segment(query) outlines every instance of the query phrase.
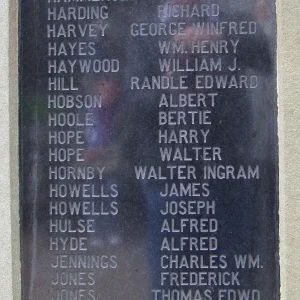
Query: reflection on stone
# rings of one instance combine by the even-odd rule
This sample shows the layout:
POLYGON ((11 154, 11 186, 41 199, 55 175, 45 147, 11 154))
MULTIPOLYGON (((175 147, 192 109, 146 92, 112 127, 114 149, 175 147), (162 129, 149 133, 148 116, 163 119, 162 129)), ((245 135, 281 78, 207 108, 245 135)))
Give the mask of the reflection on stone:
POLYGON ((44 2, 30 0, 21 2, 20 97, 22 245, 22 299, 83 300, 113 299, 118 300, 247 300, 279 299, 278 251, 276 93, 274 0, 241 0, 215 1, 189 0, 71 1, 51 0, 44 2))

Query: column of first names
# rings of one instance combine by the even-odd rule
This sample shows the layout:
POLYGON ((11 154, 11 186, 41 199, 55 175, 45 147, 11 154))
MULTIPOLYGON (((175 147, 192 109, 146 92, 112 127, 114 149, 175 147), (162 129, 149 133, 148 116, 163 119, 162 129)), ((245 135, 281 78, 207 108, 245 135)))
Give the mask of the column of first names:
MULTIPOLYGON (((253 69, 250 74, 243 70, 239 59, 245 46, 245 40, 249 41, 257 35, 257 23, 251 20, 229 20, 222 12, 222 6, 218 4, 203 4, 167 4, 157 6, 155 19, 151 22, 136 22, 131 24, 130 33, 136 41, 157 38, 156 59, 158 72, 153 76, 135 74, 131 78, 131 89, 137 92, 142 91, 157 90, 157 97, 150 100, 157 102, 157 148, 152 147, 158 157, 156 165, 135 165, 136 179, 142 182, 152 182, 153 196, 157 198, 157 205, 155 213, 160 226, 151 230, 151 234, 160 237, 153 247, 157 248, 155 260, 158 266, 153 272, 155 277, 151 291, 153 300, 177 300, 181 299, 230 300, 242 299, 261 300, 261 291, 255 287, 249 289, 244 278, 251 268, 260 273, 264 266, 258 252, 227 254, 219 240, 222 232, 226 231, 226 220, 218 208, 224 196, 221 192, 216 193, 216 182, 237 182, 241 185, 254 185, 261 177, 259 164, 246 164, 230 163, 226 161, 230 156, 230 145, 225 144, 219 145, 225 126, 218 131, 223 118, 230 119, 224 109, 225 103, 242 100, 233 98, 232 93, 239 90, 241 94, 251 94, 259 85, 257 72, 253 69)), ((242 119, 239 126, 243 126, 242 119)))

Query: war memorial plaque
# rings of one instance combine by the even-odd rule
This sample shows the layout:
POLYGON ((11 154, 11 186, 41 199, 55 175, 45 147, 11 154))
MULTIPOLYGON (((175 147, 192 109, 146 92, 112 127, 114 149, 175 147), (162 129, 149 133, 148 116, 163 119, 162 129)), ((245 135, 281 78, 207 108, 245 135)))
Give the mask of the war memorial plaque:
POLYGON ((278 217, 278 161, 276 79, 276 28, 275 3, 271 0, 114 0, 20 0, 20 140, 22 300, 279 300, 278 217))

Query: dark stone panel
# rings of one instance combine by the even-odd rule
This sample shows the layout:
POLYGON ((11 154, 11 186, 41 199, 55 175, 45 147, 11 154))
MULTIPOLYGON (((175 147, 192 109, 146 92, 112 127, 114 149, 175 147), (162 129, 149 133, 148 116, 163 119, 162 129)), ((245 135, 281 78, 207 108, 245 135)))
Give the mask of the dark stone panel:
POLYGON ((184 300, 279 300, 278 219, 278 158, 276 82, 276 25, 274 1, 151 0, 104 1, 22 0, 20 4, 20 196, 21 215, 22 299, 81 300, 123 299, 184 300))

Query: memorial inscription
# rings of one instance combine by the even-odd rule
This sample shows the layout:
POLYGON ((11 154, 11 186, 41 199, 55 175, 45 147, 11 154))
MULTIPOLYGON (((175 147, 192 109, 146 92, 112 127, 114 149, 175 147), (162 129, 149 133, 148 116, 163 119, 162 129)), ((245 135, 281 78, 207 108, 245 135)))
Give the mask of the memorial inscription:
POLYGON ((121 299, 184 300, 279 300, 278 223, 278 171, 275 49, 276 41, 274 0, 251 1, 239 0, 106 0, 21 0, 20 39, 20 131, 22 266, 22 299, 81 300, 121 299))

